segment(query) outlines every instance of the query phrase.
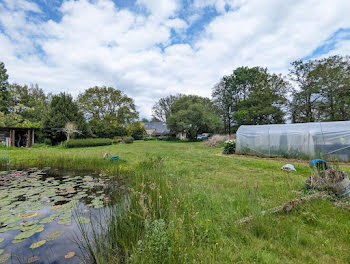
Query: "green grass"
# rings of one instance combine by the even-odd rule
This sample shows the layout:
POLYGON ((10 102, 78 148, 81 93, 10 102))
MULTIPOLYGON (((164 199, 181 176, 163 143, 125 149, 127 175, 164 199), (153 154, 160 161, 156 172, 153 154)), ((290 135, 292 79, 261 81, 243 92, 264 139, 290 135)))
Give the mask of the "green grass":
POLYGON ((103 146, 108 145, 112 145, 112 141, 111 139, 103 138, 87 138, 85 139, 72 139, 65 143, 65 146, 68 148, 75 148, 88 147, 103 146))
MULTIPOLYGON (((110 263, 122 260, 134 263, 350 263, 350 212, 334 207, 329 200, 315 200, 302 204, 290 213, 260 216, 259 211, 283 204, 300 196, 295 191, 305 191, 304 182, 311 172, 306 161, 255 158, 247 156, 220 156, 222 148, 208 148, 199 142, 195 143, 152 141, 137 141, 132 144, 121 144, 101 147, 66 149, 58 147, 23 149, 0 150, 0 161, 14 167, 31 166, 47 166, 82 169, 94 169, 108 174, 126 178, 127 185, 132 188, 125 197, 117 202, 125 209, 115 212, 119 220, 111 218, 109 228, 115 236, 107 238, 107 245, 96 239, 92 246, 99 259, 98 263, 110 263), (297 172, 290 173, 279 170, 286 162, 294 164, 297 172), (111 156, 119 155, 122 159, 116 164, 102 158, 105 151, 111 156), (251 222, 240 225, 234 225, 235 220, 251 215, 255 216, 251 222)), ((346 164, 339 166, 346 171, 350 171, 350 166, 346 164)))

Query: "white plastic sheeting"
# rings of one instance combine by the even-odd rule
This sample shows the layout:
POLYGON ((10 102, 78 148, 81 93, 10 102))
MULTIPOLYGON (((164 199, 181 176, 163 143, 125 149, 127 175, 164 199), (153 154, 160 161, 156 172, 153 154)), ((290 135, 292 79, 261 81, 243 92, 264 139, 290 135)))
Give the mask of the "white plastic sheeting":
POLYGON ((273 125, 262 125, 240 126, 236 135, 236 153, 240 153, 266 155, 280 155, 288 157, 305 157, 310 158, 319 157, 331 159, 335 159, 345 161, 350 161, 350 121, 340 121, 338 122, 327 122, 273 125))

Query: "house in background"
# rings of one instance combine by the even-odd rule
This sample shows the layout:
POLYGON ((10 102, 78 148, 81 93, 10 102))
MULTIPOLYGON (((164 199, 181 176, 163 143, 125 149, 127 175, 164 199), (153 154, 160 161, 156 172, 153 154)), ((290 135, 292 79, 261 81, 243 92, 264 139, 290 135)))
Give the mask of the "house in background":
POLYGON ((7 146, 8 147, 29 147, 33 145, 34 143, 34 128, 25 128, 5 127, 0 127, 0 142, 7 146))
MULTIPOLYGON (((152 136, 174 136, 168 128, 165 122, 145 122, 144 124, 147 135, 152 136)), ((182 132, 184 133, 178 133, 175 137, 181 140, 186 139, 186 133, 182 132)))
POLYGON ((166 123, 164 122, 145 122, 144 124, 147 135, 152 136, 169 136, 171 135, 170 131, 167 127, 166 123))

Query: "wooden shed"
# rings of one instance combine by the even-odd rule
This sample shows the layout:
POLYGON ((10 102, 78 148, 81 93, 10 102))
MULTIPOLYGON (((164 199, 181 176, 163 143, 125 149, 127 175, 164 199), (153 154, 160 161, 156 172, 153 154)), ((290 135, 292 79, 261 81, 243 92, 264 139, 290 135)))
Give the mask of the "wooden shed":
POLYGON ((4 144, 9 147, 29 147, 33 145, 34 143, 34 134, 35 129, 33 128, 26 128, 6 127, 0 127, 0 141, 4 144))

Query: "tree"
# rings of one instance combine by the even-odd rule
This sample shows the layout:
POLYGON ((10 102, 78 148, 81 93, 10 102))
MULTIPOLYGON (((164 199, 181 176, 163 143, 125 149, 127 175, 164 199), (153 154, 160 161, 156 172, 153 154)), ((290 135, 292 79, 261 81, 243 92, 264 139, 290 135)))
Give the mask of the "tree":
POLYGON ((127 127, 128 135, 132 136, 135 139, 142 139, 144 135, 146 132, 143 122, 133 122, 127 127))
POLYGON ((166 122, 167 118, 170 114, 170 110, 175 101, 184 96, 183 94, 178 94, 176 95, 170 95, 166 97, 159 99, 159 101, 155 103, 152 109, 152 115, 154 119, 164 122, 166 122))
POLYGON ((216 114, 215 107, 209 99, 193 95, 183 96, 174 102, 170 110, 170 114, 167 118, 167 125, 171 131, 171 132, 175 134, 180 133, 186 133, 186 136, 191 140, 195 140, 200 133, 209 132, 214 132, 219 131, 222 127, 222 122, 219 116, 216 114))
POLYGON ((134 100, 130 98, 121 91, 117 89, 110 87, 103 86, 101 87, 96 86, 87 90, 78 95, 78 103, 81 110, 86 116, 88 120, 95 119, 103 120, 107 116, 115 116, 118 123, 122 125, 128 124, 135 120, 138 116, 134 102, 134 100))
POLYGON ((31 123, 36 127, 42 126, 43 118, 48 110, 48 101, 47 97, 42 89, 37 85, 23 86, 16 84, 10 84, 9 87, 9 111, 14 112, 22 117, 23 121, 26 121, 27 123, 31 123))
POLYGON ((213 95, 214 103, 218 108, 222 118, 226 126, 226 131, 230 133, 233 125, 235 130, 241 125, 250 125, 265 124, 284 123, 285 109, 287 102, 286 96, 289 89, 289 83, 283 79, 280 75, 270 74, 266 68, 258 67, 249 68, 247 67, 239 67, 229 76, 224 76, 220 83, 214 87, 213 95))
POLYGON ((316 61, 316 65, 311 74, 312 78, 314 81, 315 87, 319 92, 319 107, 320 119, 324 121, 337 121, 350 119, 350 57, 332 56, 327 58, 321 59, 316 61))
POLYGON ((106 115, 102 120, 95 118, 91 119, 89 123, 89 126, 92 132, 93 136, 101 138, 113 138, 117 136, 126 136, 128 133, 126 126, 123 126, 119 124, 117 119, 116 116, 112 115, 106 115))
POLYGON ((8 110, 8 99, 9 95, 8 88, 9 83, 8 82, 8 77, 7 71, 3 62, 0 62, 0 111, 2 111, 6 113, 8 110))
POLYGON ((293 62, 290 71, 290 76, 297 86, 293 91, 292 96, 292 100, 290 104, 292 122, 334 121, 350 119, 350 57, 332 56, 318 60, 311 60, 306 62, 300 61, 293 62))
POLYGON ((214 86, 212 94, 213 102, 216 106, 222 119, 224 123, 224 129, 225 133, 230 134, 231 134, 232 130, 232 126, 233 102, 234 104, 232 93, 231 95, 230 78, 229 76, 224 76, 220 81, 219 83, 214 86))
POLYGON ((64 128, 58 130, 65 133, 66 134, 67 142, 70 140, 71 135, 73 135, 75 133, 81 134, 81 131, 80 131, 76 129, 76 125, 74 123, 70 122, 68 122, 65 126, 64 128))
POLYGON ((292 93, 292 99, 289 106, 291 115, 292 123, 307 122, 313 122, 319 120, 319 114, 318 107, 320 98, 319 93, 319 88, 315 84, 311 74, 315 67, 314 61, 303 62, 299 60, 292 63, 292 67, 289 71, 289 75, 291 79, 296 85, 298 89, 293 88, 292 93))
POLYGON ((112 138, 115 136, 123 136, 126 132, 126 126, 134 121, 139 116, 133 99, 130 98, 121 91, 110 87, 96 87, 98 86, 91 88, 78 95, 78 103, 80 108, 89 122, 90 127, 94 135, 100 137, 107 137, 112 138))
POLYGON ((82 131, 83 135, 88 135, 87 125, 83 115, 79 110, 77 103, 73 101, 73 99, 71 95, 65 93, 61 93, 53 96, 51 101, 49 110, 44 120, 44 126, 49 129, 47 132, 53 143, 57 143, 66 139, 66 135, 61 131, 69 121, 75 124, 78 130, 82 131))

